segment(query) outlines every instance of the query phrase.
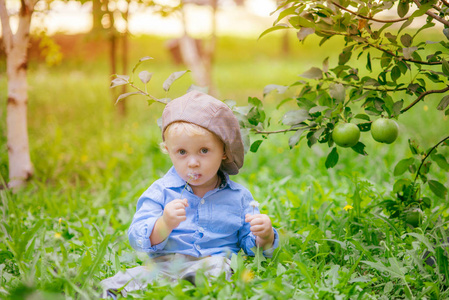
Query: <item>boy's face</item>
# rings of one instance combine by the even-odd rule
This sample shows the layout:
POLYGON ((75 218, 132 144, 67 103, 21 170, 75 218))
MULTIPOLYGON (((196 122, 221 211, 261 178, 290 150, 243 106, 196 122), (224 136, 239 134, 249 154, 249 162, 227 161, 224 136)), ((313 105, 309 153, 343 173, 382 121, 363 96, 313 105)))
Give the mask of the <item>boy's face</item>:
POLYGON ((217 173, 222 161, 226 156, 224 152, 224 145, 222 141, 211 132, 204 130, 203 134, 188 135, 184 132, 172 132, 165 137, 165 145, 175 169, 180 176, 191 185, 194 190, 199 188, 208 191, 216 187, 218 178, 217 173))

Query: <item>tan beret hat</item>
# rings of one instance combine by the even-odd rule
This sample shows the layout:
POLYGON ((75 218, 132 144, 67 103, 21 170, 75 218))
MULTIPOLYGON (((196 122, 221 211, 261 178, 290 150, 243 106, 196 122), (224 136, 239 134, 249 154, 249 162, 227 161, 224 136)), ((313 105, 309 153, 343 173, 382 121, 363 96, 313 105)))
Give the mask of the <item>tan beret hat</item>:
POLYGON ((162 116, 162 137, 164 140, 164 133, 167 126, 174 122, 182 121, 195 124, 204 128, 212 132, 222 140, 225 146, 225 151, 227 158, 221 163, 221 169, 231 175, 238 174, 239 170, 242 166, 244 161, 244 148, 240 130, 239 123, 232 111, 225 103, 211 96, 195 90, 184 95, 169 102, 164 109, 162 116))

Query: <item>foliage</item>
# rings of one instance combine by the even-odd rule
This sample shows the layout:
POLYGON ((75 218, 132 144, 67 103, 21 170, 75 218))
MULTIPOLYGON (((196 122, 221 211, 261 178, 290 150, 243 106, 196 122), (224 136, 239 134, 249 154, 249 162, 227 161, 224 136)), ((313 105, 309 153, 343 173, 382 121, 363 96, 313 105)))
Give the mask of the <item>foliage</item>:
MULTIPOLYGON (((98 299, 98 282, 122 269, 144 264, 147 257, 132 250, 126 239, 126 231, 131 221, 137 199, 149 184, 161 176, 171 166, 168 157, 159 151, 160 131, 154 121, 162 112, 158 101, 148 108, 145 101, 129 101, 129 118, 120 118, 111 107, 105 77, 108 68, 95 60, 86 65, 73 63, 73 69, 63 65, 49 70, 30 65, 30 115, 43 117, 29 119, 30 127, 31 152, 34 157, 36 175, 29 186, 13 194, 6 190, 0 190, 0 299, 98 299)), ((431 200, 433 208, 415 228, 388 218, 381 206, 386 194, 392 193, 394 174, 382 166, 401 160, 410 147, 400 139, 391 147, 366 143, 371 155, 367 157, 354 157, 352 152, 341 152, 338 164, 333 168, 325 169, 327 145, 317 143, 311 149, 300 144, 287 152, 277 135, 268 135, 262 146, 246 155, 244 169, 233 179, 248 187, 260 203, 262 212, 269 214, 281 234, 281 246, 272 259, 262 260, 241 255, 233 257, 232 263, 235 271, 232 281, 204 279, 200 277, 196 288, 187 282, 156 282, 145 291, 129 294, 127 298, 156 299, 380 299, 405 299, 409 290, 416 299, 444 299, 449 297, 447 269, 447 250, 448 201, 437 197, 431 200)), ((303 63, 299 58, 291 57, 276 59, 270 55, 269 59, 249 58, 238 61, 239 73, 233 63, 218 64, 217 78, 227 80, 229 88, 220 90, 227 98, 238 90, 236 100, 245 99, 249 91, 256 91, 260 83, 273 76, 282 81, 288 80, 303 63)), ((428 126, 435 129, 425 137, 437 139, 441 131, 419 118, 424 114, 434 121, 438 116, 436 111, 410 110, 407 117, 416 129, 428 126)), ((153 86, 163 86, 164 79, 177 70, 167 62, 157 59, 148 60, 155 74, 151 79, 153 86)), ((186 75, 170 87, 170 95, 182 94, 188 87, 186 75)), ((270 108, 278 93, 268 93, 264 100, 265 123, 274 112, 270 108)), ((415 173, 406 170, 399 176, 413 180, 423 156, 413 153, 415 173)), ((446 174, 433 166, 427 174, 428 179, 443 182, 446 174)), ((431 154, 440 154, 447 158, 447 147, 437 147, 431 154)), ((157 99, 167 97, 165 90, 155 91, 154 95, 157 99)), ((268 46, 275 44, 274 36, 267 36, 268 46)), ((424 185, 421 193, 430 193, 429 186, 424 185)), ((5 162, 5 151, 0 153, 0 161, 5 162)), ((1 149, 6 149, 6 140, 2 139, 1 149)), ((236 56, 232 50, 227 56, 236 56)), ((311 50, 311 55, 321 50, 311 50)))
MULTIPOLYGON (((291 101, 296 102, 297 108, 286 112, 280 122, 289 128, 268 132, 269 124, 260 101, 252 100, 242 116, 244 126, 265 138, 268 134, 293 131, 288 143, 292 148, 305 138, 309 147, 317 143, 327 144, 331 148, 326 163, 326 168, 335 167, 339 158, 338 149, 334 144, 332 133, 340 122, 355 122, 362 132, 370 131, 372 122, 380 117, 398 119, 421 101, 433 95, 443 95, 435 108, 443 112, 443 116, 449 116, 449 66, 447 53, 449 48, 449 4, 445 1, 309 1, 288 0, 281 3, 278 8, 279 14, 272 27, 262 33, 261 37, 275 30, 294 28, 300 41, 304 41, 309 35, 316 35, 321 39, 319 45, 324 48, 328 40, 340 37, 345 41, 334 68, 330 66, 329 57, 325 58, 321 67, 312 67, 301 75, 304 79, 287 86, 269 85, 263 93, 267 95, 272 89, 282 93, 292 86, 299 86, 301 90, 298 95, 283 100, 279 103, 278 108, 291 101), (425 40, 428 36, 424 30, 442 25, 437 41, 425 40), (381 16, 386 10, 396 14, 397 18, 381 16), (364 71, 359 65, 364 65, 364 71)), ((448 146, 448 135, 428 151, 419 150, 416 141, 409 143, 412 155, 423 157, 402 159, 395 167, 394 174, 399 176, 408 170, 414 175, 414 180, 399 178, 394 185, 394 191, 397 195, 396 199, 384 202, 391 217, 405 217, 404 211, 431 208, 431 200, 420 193, 421 185, 427 184, 435 196, 447 199, 447 186, 438 181, 427 178, 432 163, 445 171, 449 171, 446 157, 436 153, 436 146, 448 146)), ((359 154, 367 155, 365 143, 360 142, 351 148, 359 154)), ((256 151, 263 139, 254 142, 250 149, 256 151)))

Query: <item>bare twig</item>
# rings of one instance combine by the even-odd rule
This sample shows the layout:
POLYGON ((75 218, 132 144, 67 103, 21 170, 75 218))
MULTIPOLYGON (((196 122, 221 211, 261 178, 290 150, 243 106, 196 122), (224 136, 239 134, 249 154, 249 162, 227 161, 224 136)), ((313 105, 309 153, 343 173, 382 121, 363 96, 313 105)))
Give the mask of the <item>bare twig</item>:
POLYGON ((448 91, 449 91, 449 86, 446 87, 446 88, 439 90, 432 90, 426 91, 419 95, 419 97, 409 105, 405 108, 400 111, 402 113, 406 112, 407 111, 412 107, 418 103, 420 101, 426 96, 430 94, 439 93, 444 93, 448 91))
POLYGON ((166 104, 166 103, 158 99, 146 92, 142 90, 133 84, 128 81, 128 84, 133 88, 137 90, 143 94, 147 96, 153 100, 157 102, 159 102, 165 104, 166 104))

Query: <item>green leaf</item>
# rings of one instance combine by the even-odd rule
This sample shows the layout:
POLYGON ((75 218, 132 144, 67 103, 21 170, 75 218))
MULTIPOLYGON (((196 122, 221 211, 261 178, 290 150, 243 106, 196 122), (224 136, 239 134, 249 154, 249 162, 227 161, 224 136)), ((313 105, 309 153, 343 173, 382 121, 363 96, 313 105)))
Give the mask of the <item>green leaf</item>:
POLYGON ((140 92, 128 92, 130 93, 126 93, 119 95, 117 99, 115 104, 116 104, 121 100, 127 97, 132 95, 136 95, 138 94, 146 96, 144 93, 140 92))
POLYGON ((406 158, 408 159, 403 159, 397 163, 397 164, 394 169, 394 176, 397 176, 401 175, 414 163, 415 159, 413 158, 406 158))
POLYGON ((392 56, 391 55, 387 53, 383 53, 381 59, 381 67, 384 68, 384 69, 388 67, 392 59, 392 56))
POLYGON ((139 65, 143 62, 149 60, 153 59, 152 57, 146 56, 144 57, 142 57, 139 61, 134 67, 132 71, 133 75, 134 74, 139 65))
POLYGON ((301 128, 296 131, 289 139, 288 143, 290 148, 291 149, 297 145, 300 140, 302 134, 306 129, 310 129, 309 128, 308 126, 301 128))
POLYGON ((439 154, 431 154, 430 158, 435 162, 437 163, 439 167, 446 171, 449 171, 449 164, 446 159, 443 155, 438 153, 439 154))
MULTIPOLYGON (((422 4, 419 8, 418 10, 414 11, 410 18, 413 18, 418 17, 424 15, 428 10, 432 9, 433 5, 434 5, 434 1, 428 1, 428 3, 422 4)), ((424 2, 423 0, 422 2, 424 2)))
POLYGON ((111 83, 110 88, 112 88, 118 86, 124 85, 129 83, 129 76, 117 75, 117 77, 112 80, 111 83))
POLYGON ((442 69, 443 73, 447 76, 449 76, 449 62, 447 62, 447 61, 443 59, 442 62, 442 69))
POLYGON ((267 34, 274 31, 282 29, 286 29, 290 27, 286 24, 282 23, 267 29, 263 32, 262 33, 258 38, 259 39, 260 39, 267 34))
POLYGON ((358 114, 354 116, 354 118, 358 119, 367 120, 365 121, 370 121, 370 117, 366 114, 358 114))
POLYGON ((438 110, 442 110, 446 109, 446 108, 449 104, 449 95, 445 95, 447 96, 444 96, 440 102, 437 107, 438 110))
POLYGON ((416 47, 410 47, 408 48, 406 47, 401 50, 403 50, 403 54, 406 59, 411 59, 413 54, 418 48, 418 47, 414 46, 416 47))
POLYGON ((350 47, 350 49, 345 48, 343 51, 343 52, 340 53, 339 58, 338 64, 340 65, 344 65, 345 64, 349 61, 352 55, 352 48, 354 47, 350 47))
POLYGON ((413 39, 412 38, 409 34, 405 33, 407 34, 405 34, 400 37, 401 43, 402 43, 404 47, 410 47, 412 44, 413 39))
POLYGON ((399 77, 400 79, 401 73, 400 68, 398 66, 394 66, 391 71, 391 77, 392 81, 396 82, 399 77))
POLYGON ((399 5, 398 3, 397 11, 400 18, 401 16, 401 18, 405 16, 409 10, 409 6, 408 1, 402 0, 400 0, 399 5))
POLYGON ((302 109, 298 110, 289 111, 283 116, 282 123, 285 125, 295 125, 305 121, 306 120, 310 117, 307 110, 302 109))
POLYGON ((292 7, 287 8, 280 12, 273 25, 277 24, 281 20, 289 15, 296 15, 299 13, 295 11, 299 8, 295 6, 290 6, 292 7))
POLYGON ((339 83, 335 84, 331 84, 329 88, 329 92, 330 96, 336 100, 336 103, 339 103, 344 101, 346 97, 345 88, 342 83, 339 83))
POLYGON ((366 69, 370 72, 372 72, 372 66, 371 61, 370 52, 367 53, 367 58, 366 69))
POLYGON ((152 73, 151 73, 147 71, 143 71, 139 73, 139 77, 142 82, 142 83, 146 84, 150 81, 152 77, 152 73))
POLYGON ((253 142, 250 148, 250 151, 254 153, 257 152, 257 151, 262 143, 264 141, 262 140, 258 140, 254 142, 253 142))
POLYGON ((186 70, 184 71, 180 71, 172 73, 164 82, 163 85, 163 89, 166 91, 168 91, 173 83, 178 79, 188 72, 190 72, 190 70, 186 70))
POLYGON ((265 85, 263 92, 264 97, 272 91, 275 90, 279 93, 277 94, 284 94, 287 90, 290 87, 286 86, 278 85, 274 84, 270 84, 266 86, 265 85))
POLYGON ((316 67, 313 67, 308 70, 300 75, 298 75, 305 78, 314 79, 322 79, 323 75, 322 74, 322 70, 316 67))
POLYGON ((366 151, 365 150, 366 145, 361 142, 358 142, 355 146, 351 147, 352 149, 353 150, 358 153, 365 156, 368 155, 366 151))
POLYGON ((403 191, 404 187, 410 186, 411 182, 409 179, 403 178, 396 181, 393 186, 393 191, 394 193, 398 193, 402 191, 403 191))
POLYGON ((393 115, 396 116, 400 115, 403 105, 404 101, 402 100, 398 101, 393 104, 393 115))
POLYGON ((447 189, 444 185, 437 181, 433 180, 429 180, 428 183, 429 187, 434 194, 438 197, 444 199, 446 198, 447 193, 447 189))
POLYGON ((299 41, 303 41, 308 35, 316 33, 314 28, 305 27, 301 27, 297 34, 297 37, 299 41))
POLYGON ((338 154, 337 149, 335 146, 331 151, 327 157, 325 162, 325 166, 328 170, 328 168, 333 168, 337 163, 339 159, 339 155, 338 154))

